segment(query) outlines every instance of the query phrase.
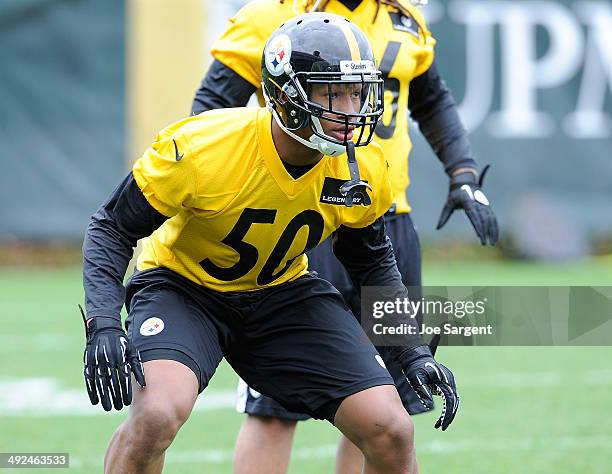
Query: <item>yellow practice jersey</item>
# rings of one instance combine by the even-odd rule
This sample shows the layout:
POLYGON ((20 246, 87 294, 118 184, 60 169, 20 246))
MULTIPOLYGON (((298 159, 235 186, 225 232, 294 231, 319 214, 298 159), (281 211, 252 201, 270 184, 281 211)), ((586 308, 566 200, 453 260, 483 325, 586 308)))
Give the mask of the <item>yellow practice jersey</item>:
MULTIPOLYGON (((390 166, 390 179, 397 212, 410 212, 410 207, 406 198, 406 189, 409 185, 408 158, 412 145, 408 132, 408 98, 410 81, 426 71, 433 61, 435 42, 419 10, 406 0, 400 2, 410 13, 411 17, 407 17, 391 6, 382 5, 374 22, 378 2, 371 0, 364 0, 352 11, 337 0, 331 0, 327 5, 325 11, 346 17, 356 24, 368 37, 379 67, 385 79, 385 112, 376 131, 376 140, 382 147, 390 166)), ((305 12, 306 1, 255 0, 243 7, 230 21, 229 27, 220 39, 213 45, 212 54, 215 58, 255 86, 261 89, 261 57, 266 41, 279 26, 289 18, 305 12)))
POLYGON ((357 197, 352 207, 346 207, 339 189, 342 184, 350 179, 346 156, 332 157, 325 156, 305 174, 295 180, 286 170, 274 146, 271 130, 272 116, 268 110, 261 108, 235 108, 215 110, 182 120, 161 131, 155 142, 134 165, 133 172, 136 182, 150 204, 169 219, 146 240, 137 264, 139 270, 164 266, 201 285, 220 291, 249 291, 293 280, 307 272, 307 259, 304 252, 320 243, 341 225, 358 228, 366 227, 382 216, 392 203, 387 164, 380 146, 370 145, 364 157, 365 147, 355 149, 362 179, 372 186, 370 205, 364 206, 357 197))

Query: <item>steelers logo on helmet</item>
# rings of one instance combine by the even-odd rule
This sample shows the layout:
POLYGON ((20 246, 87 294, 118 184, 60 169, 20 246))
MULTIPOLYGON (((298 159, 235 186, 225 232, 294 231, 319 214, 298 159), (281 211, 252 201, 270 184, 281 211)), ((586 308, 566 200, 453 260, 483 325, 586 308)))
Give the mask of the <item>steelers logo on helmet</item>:
POLYGON ((362 195, 362 205, 370 205, 367 195, 368 184, 361 180, 354 149, 371 142, 377 124, 383 112, 384 82, 381 71, 376 68, 373 52, 366 36, 360 29, 346 18, 326 12, 312 12, 297 16, 283 23, 267 43, 262 56, 262 93, 277 125, 287 134, 301 144, 328 156, 341 156, 346 153, 351 179, 338 190, 345 199, 345 206, 352 207, 356 195, 362 195))
POLYGON ((267 70, 274 76, 281 76, 284 72, 284 66, 290 62, 291 54, 292 50, 290 38, 284 34, 279 34, 268 42, 265 53, 265 62, 267 70))

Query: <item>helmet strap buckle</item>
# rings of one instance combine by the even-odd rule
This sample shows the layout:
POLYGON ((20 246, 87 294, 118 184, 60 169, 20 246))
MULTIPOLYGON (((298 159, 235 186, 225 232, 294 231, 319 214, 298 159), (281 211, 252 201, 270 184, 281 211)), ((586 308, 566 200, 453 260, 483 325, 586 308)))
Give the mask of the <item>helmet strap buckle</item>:
POLYGON ((348 165, 351 179, 342 185, 340 187, 340 193, 344 198, 346 207, 353 207, 354 198, 361 197, 361 201, 364 206, 367 206, 371 204, 371 200, 367 192, 367 189, 372 190, 372 187, 366 182, 361 180, 358 164, 355 155, 355 146, 353 142, 349 141, 346 146, 346 150, 348 159, 348 165))

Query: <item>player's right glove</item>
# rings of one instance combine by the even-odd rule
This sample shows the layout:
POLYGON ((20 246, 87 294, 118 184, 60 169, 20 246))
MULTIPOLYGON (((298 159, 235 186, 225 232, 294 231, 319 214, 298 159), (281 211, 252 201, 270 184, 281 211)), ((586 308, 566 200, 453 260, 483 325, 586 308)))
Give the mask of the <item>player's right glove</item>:
POLYGON ((132 400, 131 373, 141 387, 145 386, 144 368, 141 361, 139 352, 128 339, 121 326, 120 320, 109 317, 98 317, 86 319, 85 314, 79 305, 85 326, 86 334, 86 345, 84 353, 84 374, 86 387, 91 403, 95 406, 100 400, 104 410, 108 411, 112 410, 111 401, 116 410, 121 410, 124 405, 130 405, 132 400))
POLYGON ((417 394, 422 403, 428 410, 432 409, 434 404, 432 395, 442 396, 443 404, 442 412, 435 424, 435 428, 442 428, 442 431, 446 430, 455 417, 459 406, 459 399, 453 374, 448 368, 436 361, 433 357, 435 353, 439 337, 433 339, 430 346, 424 345, 410 349, 396 351, 396 359, 400 364, 409 383, 417 394))
POLYGON ((498 239, 499 231, 496 217, 489 204, 489 201, 482 190, 484 178, 490 166, 488 164, 483 170, 478 181, 476 175, 470 172, 459 173, 451 178, 448 197, 440 216, 437 226, 438 230, 444 226, 456 208, 464 210, 480 240, 482 245, 490 244, 494 246, 498 239))

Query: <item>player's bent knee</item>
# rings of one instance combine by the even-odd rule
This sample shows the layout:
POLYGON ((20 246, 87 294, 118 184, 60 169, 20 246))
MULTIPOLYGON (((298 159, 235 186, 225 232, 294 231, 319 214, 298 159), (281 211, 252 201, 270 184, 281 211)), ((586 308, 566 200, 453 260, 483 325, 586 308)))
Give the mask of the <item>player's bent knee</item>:
POLYGON ((141 407, 138 412, 129 418, 125 428, 128 432, 129 439, 134 446, 154 452, 163 452, 168 448, 174 439, 180 428, 186 419, 179 411, 172 407, 164 407, 157 404, 152 404, 145 407, 141 407))
POLYGON ((414 426, 410 417, 407 413, 396 413, 389 416, 382 417, 376 421, 372 429, 367 432, 363 440, 362 449, 365 455, 379 456, 383 453, 403 453, 408 457, 413 450, 414 444, 414 426))

